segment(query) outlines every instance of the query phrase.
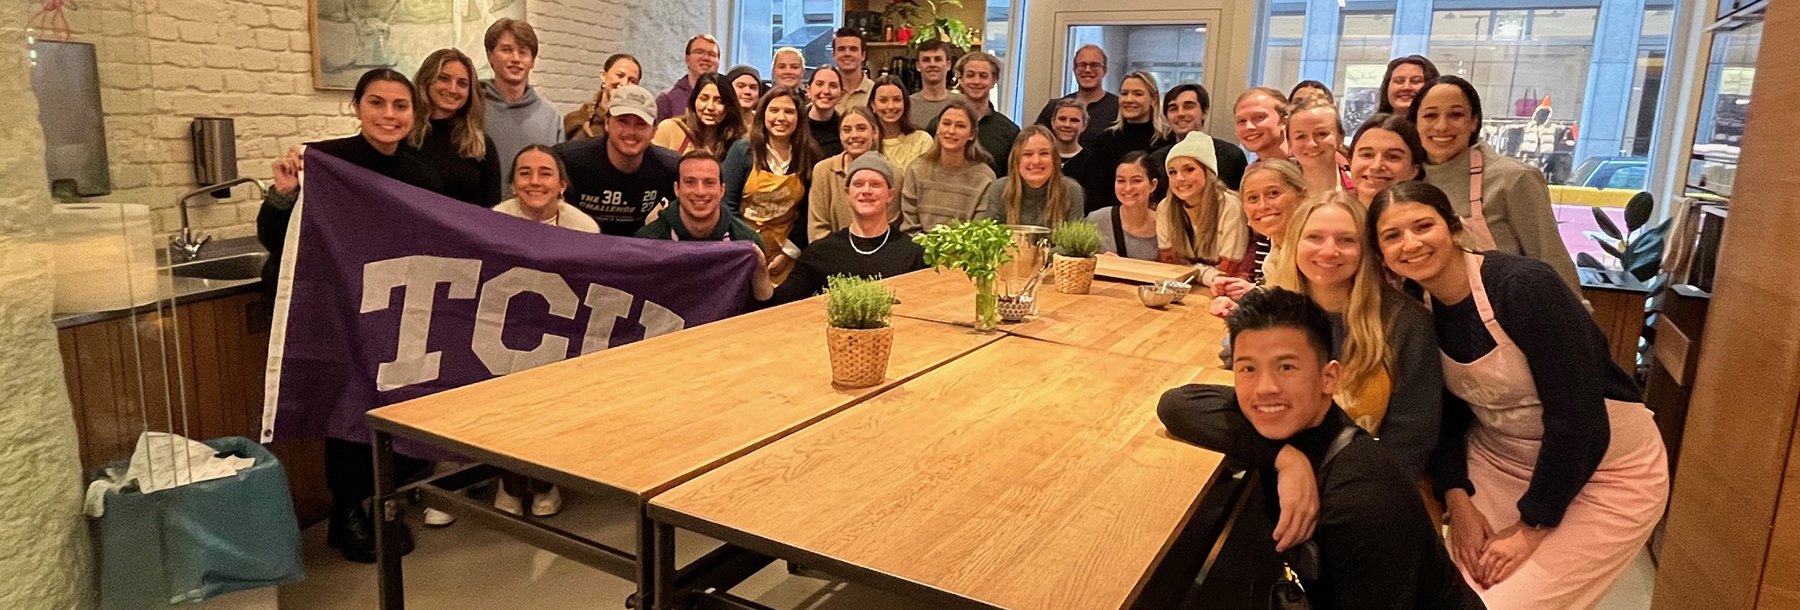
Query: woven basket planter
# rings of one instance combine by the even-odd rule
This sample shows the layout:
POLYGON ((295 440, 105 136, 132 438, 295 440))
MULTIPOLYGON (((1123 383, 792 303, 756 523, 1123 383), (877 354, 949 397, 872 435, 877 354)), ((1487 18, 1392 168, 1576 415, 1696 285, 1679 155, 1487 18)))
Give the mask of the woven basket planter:
POLYGON ((1079 258, 1067 257, 1060 255, 1054 255, 1053 271, 1057 290, 1062 293, 1073 294, 1087 294, 1091 286, 1097 265, 1097 257, 1079 258))
POLYGON ((827 338, 833 381, 837 385, 848 388, 859 388, 872 386, 881 383, 885 378, 893 341, 893 326, 876 329, 846 329, 827 325, 827 338))

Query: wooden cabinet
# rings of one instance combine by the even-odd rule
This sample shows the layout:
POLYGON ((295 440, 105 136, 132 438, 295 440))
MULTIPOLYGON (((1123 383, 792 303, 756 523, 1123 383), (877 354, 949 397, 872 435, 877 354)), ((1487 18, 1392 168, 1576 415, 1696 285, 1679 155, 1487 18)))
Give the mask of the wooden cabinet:
MULTIPOLYGON (((128 459, 143 430, 173 432, 198 440, 228 436, 259 437, 271 310, 268 295, 258 291, 183 304, 168 312, 151 312, 60 329, 59 336, 65 374, 80 442, 81 462, 85 471, 111 461, 128 459)), ((323 485, 322 441, 273 444, 270 448, 284 463, 302 526, 324 517, 329 497, 323 485)))

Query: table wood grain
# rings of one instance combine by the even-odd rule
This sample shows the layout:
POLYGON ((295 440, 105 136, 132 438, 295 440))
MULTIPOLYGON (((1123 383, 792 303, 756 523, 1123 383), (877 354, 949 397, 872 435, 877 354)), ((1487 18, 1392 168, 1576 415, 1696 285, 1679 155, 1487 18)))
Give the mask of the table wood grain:
POLYGON ((1119 256, 1097 256, 1096 276, 1137 283, 1156 283, 1164 280, 1189 281, 1196 274, 1196 269, 1190 266, 1175 265, 1154 261, 1149 261, 1119 256))
POLYGON ((653 518, 686 517, 744 537, 773 542, 1003 608, 1028 610, 1121 608, 1127 605, 1193 511, 1223 457, 1169 437, 1154 413, 1161 393, 1196 378, 1202 367, 1130 357, 1009 336, 650 500, 653 518))
MULTIPOLYGON (((951 324, 972 326, 975 316, 975 289, 973 283, 960 272, 947 270, 942 272, 926 269, 887 279, 882 282, 890 287, 901 302, 893 307, 893 315, 951 324)), ((1079 301, 1083 296, 1064 294, 1056 291, 1051 280, 1046 277, 1037 291, 1040 315, 1079 301)), ((1112 283, 1096 280, 1096 287, 1112 283)), ((1002 322, 1000 327, 1003 331, 1012 324, 1002 322)))
POLYGON ((1206 299, 1201 292, 1189 295, 1183 304, 1172 304, 1160 310, 1144 306, 1136 295, 1135 287, 1112 283, 1104 289, 1096 283, 1096 290, 1085 298, 1044 313, 1036 318, 1005 329, 1010 333, 1040 340, 1165 361, 1220 367, 1219 356, 1227 331, 1223 320, 1208 313, 1206 299))
POLYGON ((990 343, 1002 335, 980 335, 967 328, 898 317, 887 379, 876 387, 851 390, 832 386, 821 296, 442 392, 369 412, 375 428, 474 454, 504 456, 598 486, 648 497, 848 407, 870 395, 990 343))

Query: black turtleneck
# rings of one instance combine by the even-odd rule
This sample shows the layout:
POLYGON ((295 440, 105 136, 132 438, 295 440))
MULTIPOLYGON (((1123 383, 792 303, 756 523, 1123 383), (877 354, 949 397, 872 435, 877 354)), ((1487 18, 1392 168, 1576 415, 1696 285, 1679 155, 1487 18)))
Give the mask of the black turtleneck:
POLYGON ((485 143, 484 156, 478 160, 462 156, 454 137, 454 125, 451 119, 431 119, 429 133, 417 151, 421 160, 438 172, 443 185, 444 194, 462 201, 490 209, 501 201, 502 163, 497 157, 493 140, 483 134, 485 143))
MULTIPOLYGON (((1426 511, 1415 484, 1404 475, 1379 442, 1361 432, 1326 465, 1319 466, 1339 432, 1356 424, 1334 405, 1320 424, 1302 431, 1283 441, 1304 453, 1313 465, 1319 488, 1319 511, 1312 541, 1318 546, 1320 561, 1319 581, 1304 583, 1313 607, 1344 609, 1478 609, 1484 607, 1453 564, 1426 511)), ((1237 458, 1234 449, 1244 445, 1258 450, 1270 441, 1241 427, 1218 425, 1222 414, 1239 414, 1234 387, 1213 385, 1188 385, 1165 392, 1158 413, 1171 435, 1237 458)), ((1280 511, 1272 482, 1263 487, 1270 492, 1265 508, 1275 515, 1280 511)), ((1275 482, 1273 471, 1264 470, 1264 481, 1275 482)))
MULTIPOLYGON (((1098 134, 1087 148, 1092 156, 1089 167, 1098 174, 1103 174, 1110 178, 1110 173, 1127 153, 1134 151, 1150 151, 1173 143, 1172 134, 1157 138, 1153 121, 1146 121, 1142 123, 1125 123, 1118 129, 1108 128, 1098 134)), ((1084 203, 1088 211, 1119 205, 1112 188, 1105 188, 1097 195, 1090 193, 1084 203)))
MULTIPOLYGON (((843 114, 834 112, 830 118, 825 120, 818 120, 811 117, 809 112, 806 117, 807 125, 814 141, 822 152, 821 159, 831 157, 843 152, 839 130, 843 114)), ((799 172, 799 167, 794 169, 799 172)))
POLYGON ((923 249, 895 226, 890 225, 886 234, 870 238, 852 236, 846 227, 810 244, 802 253, 788 277, 776 290, 767 304, 776 305, 807 298, 819 293, 825 287, 827 278, 833 275, 850 275, 868 278, 892 277, 925 268, 923 249))

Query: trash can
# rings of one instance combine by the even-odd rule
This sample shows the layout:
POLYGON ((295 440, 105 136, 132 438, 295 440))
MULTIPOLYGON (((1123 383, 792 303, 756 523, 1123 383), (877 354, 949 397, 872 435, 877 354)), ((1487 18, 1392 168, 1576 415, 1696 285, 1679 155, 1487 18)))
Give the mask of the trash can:
MULTIPOLYGON (((304 578, 300 534, 283 466, 265 447, 244 437, 226 437, 203 442, 220 453, 255 459, 253 465, 230 476, 145 494, 132 485, 105 493, 104 515, 94 520, 91 531, 96 545, 102 609, 109 610, 139 610, 200 601, 226 593, 297 582, 304 578)), ((97 470, 96 479, 109 467, 123 470, 122 461, 97 470)))

